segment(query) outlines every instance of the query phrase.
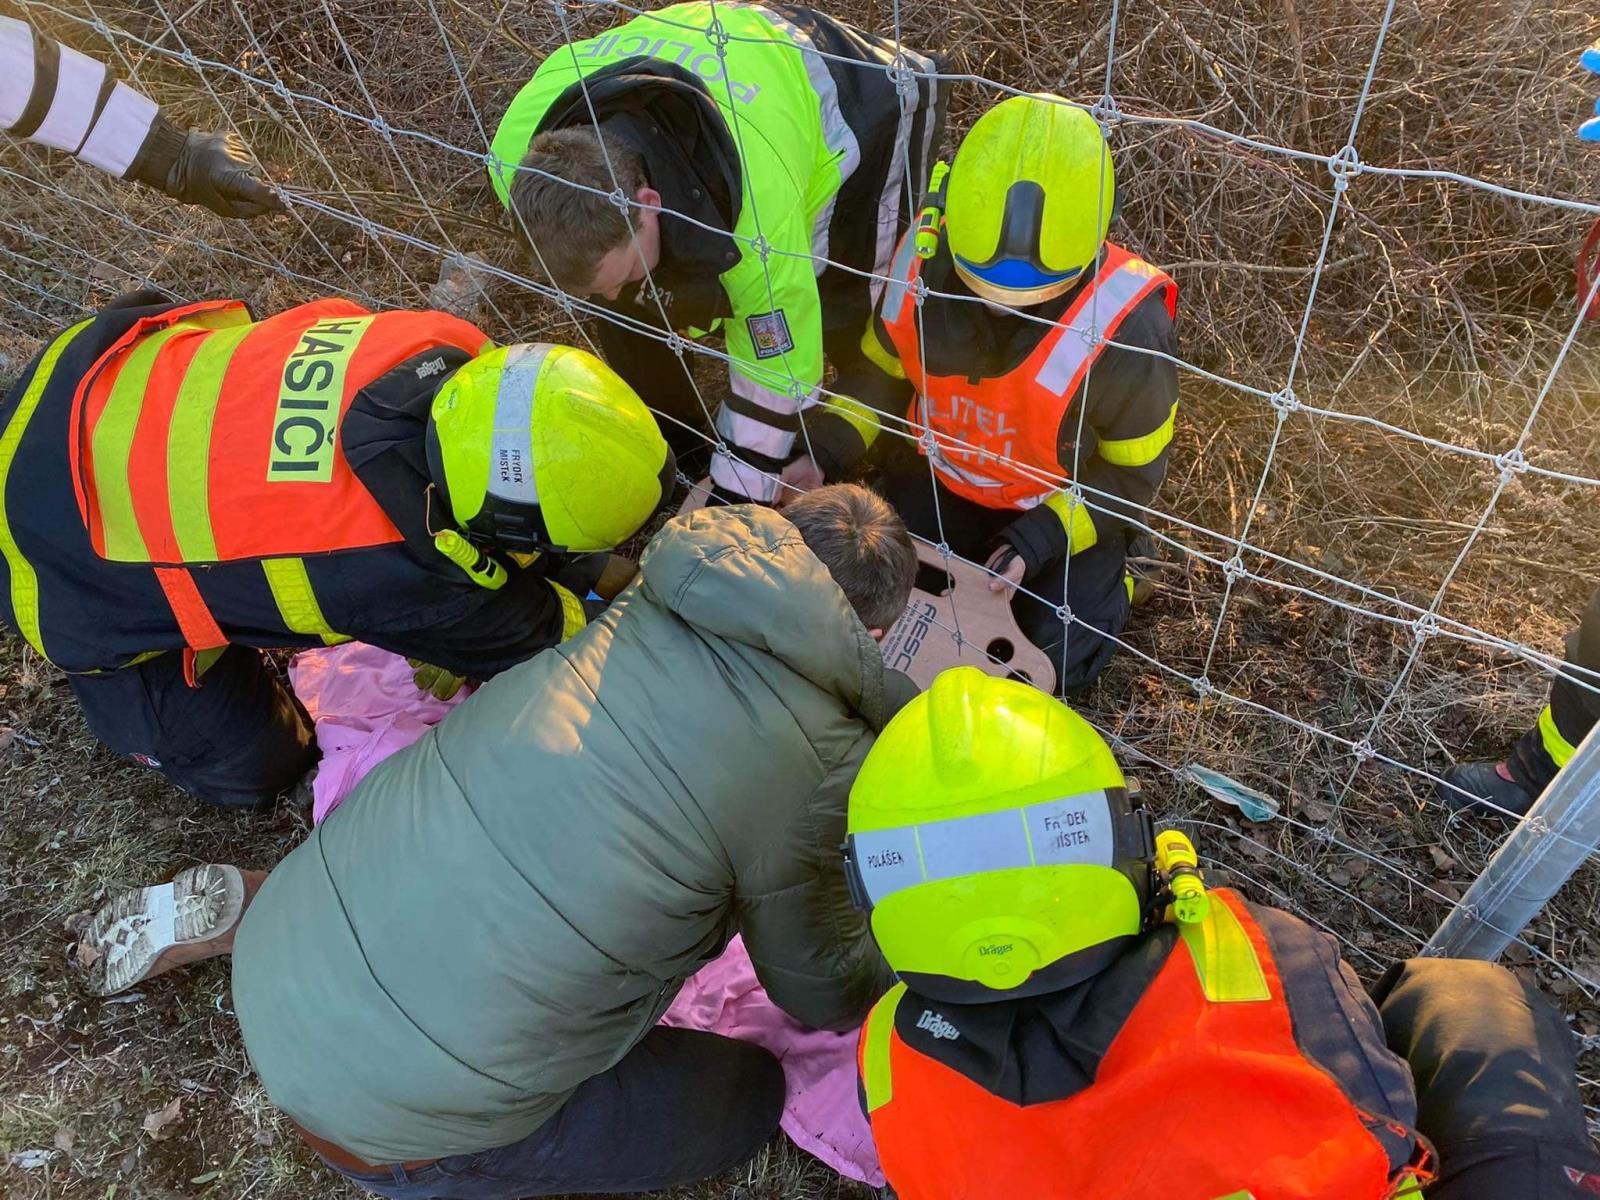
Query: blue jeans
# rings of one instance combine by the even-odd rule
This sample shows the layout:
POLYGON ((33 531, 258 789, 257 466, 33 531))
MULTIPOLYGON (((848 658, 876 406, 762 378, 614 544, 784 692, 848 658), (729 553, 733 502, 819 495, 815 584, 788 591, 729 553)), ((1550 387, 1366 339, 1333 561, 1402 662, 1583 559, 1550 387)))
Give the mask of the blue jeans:
POLYGON ((657 1027, 651 1030, 615 1067, 582 1083, 555 1116, 521 1141, 499 1148, 449 1157, 411 1171, 394 1165, 378 1176, 331 1168, 373 1193, 396 1200, 518 1200, 523 1197, 652 1191, 694 1182, 736 1167, 751 1158, 776 1132, 784 1098, 784 1076, 776 1059, 760 1047, 705 1032, 657 1027))

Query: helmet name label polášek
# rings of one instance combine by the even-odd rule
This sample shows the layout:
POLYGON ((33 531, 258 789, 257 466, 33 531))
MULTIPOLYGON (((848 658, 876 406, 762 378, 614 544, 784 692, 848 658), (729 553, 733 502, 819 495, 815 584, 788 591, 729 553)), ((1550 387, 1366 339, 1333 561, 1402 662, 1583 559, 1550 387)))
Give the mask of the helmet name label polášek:
POLYGON ((1110 804, 1104 791, 1095 791, 1011 809, 908 826, 860 832, 854 835, 854 860, 868 896, 875 905, 888 895, 921 883, 991 871, 1034 866, 1087 865, 1114 866, 1115 842, 1110 804))

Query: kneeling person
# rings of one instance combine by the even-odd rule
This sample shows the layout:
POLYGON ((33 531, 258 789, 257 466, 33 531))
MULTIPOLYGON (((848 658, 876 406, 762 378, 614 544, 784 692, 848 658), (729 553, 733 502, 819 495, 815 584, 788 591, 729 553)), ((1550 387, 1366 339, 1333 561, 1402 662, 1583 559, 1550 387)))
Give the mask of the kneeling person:
POLYGON ((579 597, 598 582, 610 556, 596 555, 632 535, 672 491, 674 465, 657 425, 636 394, 602 363, 581 350, 539 344, 497 348, 473 325, 442 312, 369 311, 341 299, 318 300, 257 321, 240 301, 179 304, 147 291, 128 296, 61 334, 36 358, 0 407, 0 613, 40 655, 66 672, 92 731, 114 750, 159 770, 176 786, 212 804, 248 806, 269 801, 317 761, 309 718, 257 651, 360 639, 432 664, 432 673, 487 678, 576 632, 587 618, 579 597))
POLYGON ((1120 770, 1101 737, 1065 705, 1030 688, 961 668, 943 673, 885 729, 856 779, 850 801, 849 869, 879 945, 902 980, 875 1008, 863 1030, 859 1055, 863 1095, 885 1174, 901 1200, 1108 1200, 1161 1195, 1177 1200, 1380 1200, 1410 1193, 1417 1105, 1405 1063, 1387 1049, 1378 1014, 1330 939, 1291 916, 1200 885, 1189 843, 1172 833, 1155 840, 1143 811, 1130 808, 1120 770))
POLYGON ((682 983, 739 933, 773 1002, 809 1026, 850 1028, 892 981, 850 900, 838 856, 850 780, 911 684, 885 669, 875 638, 901 613, 914 579, 916 556, 903 525, 882 500, 858 487, 819 489, 781 514, 754 505, 702 510, 669 523, 644 553, 639 580, 579 636, 491 681, 418 742, 380 765, 327 821, 270 873, 238 927, 232 989, 247 1048, 268 1092, 333 1167, 379 1195, 501 1197, 656 1189, 711 1175, 749 1158, 776 1130, 784 1089, 778 1063, 757 1047, 698 1032, 655 1027, 682 983))
POLYGON ((981 117, 963 140, 929 214, 944 205, 943 225, 907 234, 901 241, 876 315, 862 341, 869 362, 841 374, 835 389, 850 397, 809 416, 811 451, 784 471, 795 487, 839 477, 877 441, 887 441, 887 494, 915 533, 992 567, 995 591, 1026 584, 1012 604, 1023 633, 1056 659, 1060 687, 1087 685, 1108 665, 1129 614, 1134 589, 1125 571, 1129 545, 1166 472, 1178 401, 1175 334, 1176 286, 1162 271, 1107 240, 1115 193, 1112 161, 1100 128, 1088 114, 1048 95, 1008 98, 981 117), (921 458, 897 437, 879 438, 880 413, 918 438, 921 458), (1074 617, 1068 627, 1057 612, 1063 605, 1074 617))

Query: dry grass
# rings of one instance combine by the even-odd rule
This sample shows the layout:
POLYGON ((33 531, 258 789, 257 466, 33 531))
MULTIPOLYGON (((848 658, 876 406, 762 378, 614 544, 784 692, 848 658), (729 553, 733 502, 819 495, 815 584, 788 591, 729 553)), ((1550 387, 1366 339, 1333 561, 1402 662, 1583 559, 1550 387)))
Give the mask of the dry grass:
MULTIPOLYGON (((22 1197, 207 1195, 282 1198, 340 1193, 275 1116, 245 1064, 218 966, 152 985, 127 1005, 85 1002, 65 972, 61 919, 101 893, 219 856, 267 866, 302 834, 297 816, 250 821, 200 810, 93 745, 59 676, 26 661, 12 640, 0 660, 0 726, 15 734, 0 752, 0 1154, 69 1144, 40 1172, 0 1171, 0 1193, 22 1197), (143 1119, 183 1095, 182 1116, 159 1141, 140 1130, 143 1119)), ((1080 706, 1139 750, 1169 764, 1196 760, 1279 795, 1295 822, 1250 827, 1154 765, 1134 765, 1158 814, 1187 821, 1242 884, 1334 928, 1365 975, 1414 948, 1493 850, 1500 830, 1477 820, 1444 821, 1421 779, 1377 762, 1360 765, 1329 739, 1235 703, 1199 703, 1183 679, 1202 670, 1226 589, 1222 571, 1192 560, 1137 619, 1129 641, 1169 670, 1124 655, 1080 706)), ((1332 236, 1295 386, 1302 401, 1498 454, 1517 441, 1572 314, 1570 262, 1585 218, 1440 181, 1357 179, 1332 236)), ((1492 466, 1346 422, 1297 414, 1286 421, 1259 504, 1253 504, 1276 419, 1265 401, 1190 378, 1159 531, 1222 560, 1249 519, 1251 544, 1413 604, 1430 602, 1495 489, 1492 466)), ((0 351, 15 369, 50 327, 142 278, 187 295, 241 294, 267 310, 334 288, 393 304, 422 304, 440 266, 436 255, 309 209, 244 228, 161 205, 38 154, 0 151, 8 202, 0 218, 0 351)), ((1399 762, 1435 770, 1456 756, 1499 754, 1542 703, 1544 680, 1526 665, 1479 646, 1432 638, 1408 672, 1411 631, 1380 619, 1399 610, 1369 599, 1365 616, 1272 585, 1314 585, 1304 573, 1249 553, 1219 630, 1209 677, 1216 686, 1338 736, 1361 740, 1394 690, 1374 746, 1399 762)), ((1273 391, 1285 382, 1332 196, 1328 171, 1173 126, 1129 121, 1116 131, 1127 241, 1172 269, 1183 291, 1183 351, 1196 364, 1273 391)), ((1587 10, 1564 0, 1458 4, 1399 3, 1356 145, 1366 163, 1457 171, 1530 191, 1587 198, 1592 162, 1569 132, 1590 101, 1571 59, 1595 32, 1587 10)), ((396 5, 376 0, 205 1, 169 8, 196 52, 335 105, 480 150, 473 107, 490 123, 560 32, 547 6, 464 0, 396 5), (437 13, 467 80, 468 105, 441 45, 437 13), (369 91, 354 85, 346 44, 369 91)), ((1383 4, 1253 0, 1232 7, 1167 0, 1122 4, 1112 87, 1126 115, 1193 118, 1258 139, 1325 154, 1343 145, 1383 4)), ((281 182, 345 212, 525 271, 474 160, 404 136, 387 145, 368 125, 211 70, 204 77, 122 41, 119 60, 183 119, 216 126, 227 112, 281 182)), ((1552 653, 1600 574, 1594 491, 1526 475, 1507 489, 1441 602, 1443 614, 1552 653)), ((899 6, 908 42, 949 52, 951 68, 1092 101, 1105 79, 1108 6, 1038 0, 907 0, 899 6)), ((1600 415, 1592 334, 1585 333, 1527 436, 1530 461, 1600 477, 1600 415)), ((1539 950, 1591 979, 1600 978, 1593 869, 1582 872, 1528 935, 1539 950)), ((859 1194, 781 1142, 747 1172, 685 1197, 827 1197, 859 1194)), ((506 285, 485 322, 493 336, 576 338, 569 320, 531 294, 506 285)), ((1583 989, 1521 949, 1518 969, 1535 974, 1587 1034, 1600 1034, 1600 1008, 1583 989)), ((95 1, 105 22, 181 50, 155 5, 95 1)), ((886 0, 848 0, 841 15, 884 30, 894 9, 886 0)), ((562 11, 581 34, 612 24, 614 9, 571 5, 562 11)), ((88 51, 107 51, 90 30, 31 14, 88 51)), ((958 88, 952 118, 959 129, 985 104, 974 87, 958 88)))

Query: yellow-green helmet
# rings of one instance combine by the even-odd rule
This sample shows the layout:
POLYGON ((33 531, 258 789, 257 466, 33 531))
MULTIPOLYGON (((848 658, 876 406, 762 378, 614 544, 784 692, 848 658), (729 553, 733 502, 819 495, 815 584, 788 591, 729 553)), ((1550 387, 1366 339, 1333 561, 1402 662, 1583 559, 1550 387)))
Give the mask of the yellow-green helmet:
POLYGON ((872 931, 889 965, 915 990, 934 999, 967 1003, 1037 994, 1072 985, 1104 969, 1142 929, 1153 896, 1153 836, 1147 815, 1129 804, 1123 775, 1101 736, 1065 704, 1027 685, 961 666, 944 672, 888 724, 865 760, 849 796, 847 872, 855 900, 869 910, 872 931))
POLYGON ((1115 184, 1110 154, 1100 127, 1088 113, 1043 93, 1009 98, 982 115, 961 142, 945 184, 946 234, 957 272, 975 295, 1017 308, 1041 303, 1067 291, 1092 269, 1108 229, 1114 204, 1115 184))
POLYGON ((441 385, 431 406, 427 442, 430 472, 458 524, 475 541, 511 551, 589 552, 613 548, 636 532, 673 492, 675 462, 654 418, 631 387, 594 355, 573 347, 538 343, 498 347, 466 363, 441 385))

